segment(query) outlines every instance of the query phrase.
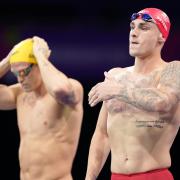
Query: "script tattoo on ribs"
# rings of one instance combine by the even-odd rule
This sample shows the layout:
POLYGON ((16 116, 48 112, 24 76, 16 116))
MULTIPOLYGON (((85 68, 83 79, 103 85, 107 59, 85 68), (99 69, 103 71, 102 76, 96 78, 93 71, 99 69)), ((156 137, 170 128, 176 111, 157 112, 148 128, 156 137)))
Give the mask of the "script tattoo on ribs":
POLYGON ((164 127, 167 122, 164 120, 152 120, 146 121, 136 120, 135 123, 136 127, 139 128, 144 128, 142 127, 147 128, 164 128, 164 127))

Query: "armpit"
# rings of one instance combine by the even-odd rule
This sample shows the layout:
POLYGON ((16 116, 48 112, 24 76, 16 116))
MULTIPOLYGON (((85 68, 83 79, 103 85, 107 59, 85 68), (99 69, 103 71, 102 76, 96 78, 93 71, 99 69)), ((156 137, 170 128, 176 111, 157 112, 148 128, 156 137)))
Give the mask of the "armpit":
POLYGON ((76 104, 76 100, 75 95, 73 91, 69 92, 71 93, 59 93, 59 97, 58 98, 61 103, 68 105, 72 105, 76 104))

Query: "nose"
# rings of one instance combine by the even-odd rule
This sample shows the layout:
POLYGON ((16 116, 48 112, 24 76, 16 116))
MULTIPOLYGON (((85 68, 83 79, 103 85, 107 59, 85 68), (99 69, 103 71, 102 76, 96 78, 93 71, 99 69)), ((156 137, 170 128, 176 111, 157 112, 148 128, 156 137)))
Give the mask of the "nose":
POLYGON ((18 82, 21 83, 24 81, 24 77, 22 76, 18 76, 18 82))
POLYGON ((137 37, 139 32, 138 28, 137 27, 133 27, 135 28, 131 29, 130 34, 131 37, 137 37))
POLYGON ((23 73, 24 72, 20 72, 18 76, 18 82, 21 83, 24 81, 25 77, 23 73))

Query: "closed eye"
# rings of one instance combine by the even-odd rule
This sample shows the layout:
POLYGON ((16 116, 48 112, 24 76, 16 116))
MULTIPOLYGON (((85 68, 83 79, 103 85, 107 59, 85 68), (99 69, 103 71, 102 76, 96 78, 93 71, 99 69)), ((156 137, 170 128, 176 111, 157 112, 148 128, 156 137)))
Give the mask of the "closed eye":
POLYGON ((145 22, 141 23, 137 26, 139 26, 139 29, 146 30, 147 30, 151 29, 150 24, 148 22, 145 22))

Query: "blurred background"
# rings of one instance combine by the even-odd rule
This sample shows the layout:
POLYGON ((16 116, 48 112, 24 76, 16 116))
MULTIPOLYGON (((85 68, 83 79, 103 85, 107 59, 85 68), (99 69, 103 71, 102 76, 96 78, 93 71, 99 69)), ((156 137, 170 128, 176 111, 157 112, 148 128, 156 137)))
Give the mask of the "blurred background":
MULTIPOLYGON (((54 65, 68 76, 77 79, 83 84, 85 93, 84 100, 84 116, 78 150, 74 162, 72 172, 74 180, 83 180, 85 176, 90 141, 96 125, 97 119, 101 104, 98 104, 95 108, 90 108, 87 101, 88 97, 87 95, 92 86, 104 79, 103 73, 114 67, 124 67, 133 65, 134 59, 128 55, 128 50, 129 26, 131 14, 140 10, 146 7, 155 7, 164 10, 170 18, 172 25, 170 34, 162 53, 162 57, 167 61, 176 60, 180 58, 179 48, 180 46, 180 11, 176 1, 145 1, 137 0, 139 1, 127 0, 123 1, 117 0, 93 0, 89 1, 75 0, 49 0, 13 1, 11 2, 7 0, 6 2, 1 1, 0 12, 0 59, 4 58, 13 47, 17 43, 22 40, 35 35, 42 37, 47 41, 52 51, 50 59, 54 65)), ((19 163, 18 158, 19 134, 16 117, 16 111, 0 111, 1 127, 0 125, 1 151, 1 177, 6 177, 5 180, 19 180, 19 163)), ((178 134, 173 145, 171 150, 172 162, 171 172, 174 174, 175 180, 180 180, 180 175, 179 169, 180 163, 179 157, 180 146, 178 142, 179 138, 178 134)), ((110 176, 110 157, 109 157, 98 179, 101 180, 108 180, 110 176)), ((9 85, 15 83, 16 80, 11 73, 7 73, 0 81, 0 83, 9 85)))

